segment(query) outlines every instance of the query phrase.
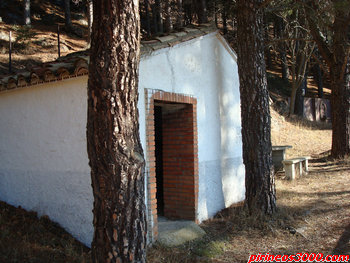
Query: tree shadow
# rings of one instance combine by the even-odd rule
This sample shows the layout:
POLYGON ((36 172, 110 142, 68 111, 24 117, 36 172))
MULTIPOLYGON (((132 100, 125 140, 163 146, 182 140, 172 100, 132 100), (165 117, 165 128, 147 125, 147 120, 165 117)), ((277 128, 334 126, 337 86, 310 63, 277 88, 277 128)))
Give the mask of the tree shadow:
POLYGON ((345 227, 344 231, 340 237, 334 249, 333 250, 333 254, 349 254, 350 252, 350 223, 345 227))
POLYGON ((348 164, 348 161, 341 159, 335 159, 330 156, 330 152, 327 151, 327 152, 320 154, 319 157, 309 160, 311 170, 310 168, 310 174, 317 174, 318 172, 327 173, 337 172, 346 171, 350 171, 350 161, 348 164))

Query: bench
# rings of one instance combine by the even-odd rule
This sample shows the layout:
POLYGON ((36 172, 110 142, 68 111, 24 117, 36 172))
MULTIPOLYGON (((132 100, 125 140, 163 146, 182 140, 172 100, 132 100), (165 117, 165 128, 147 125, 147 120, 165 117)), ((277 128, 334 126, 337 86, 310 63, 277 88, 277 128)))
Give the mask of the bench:
POLYGON ((286 176, 289 179, 294 180, 295 178, 296 170, 298 173, 301 177, 304 172, 307 173, 308 171, 308 160, 311 158, 308 156, 303 156, 305 157, 300 157, 291 159, 287 159, 282 161, 284 168, 286 176))
POLYGON ((284 145, 282 146, 272 146, 272 158, 275 170, 275 172, 282 170, 283 167, 282 162, 284 159, 285 161, 285 154, 286 150, 292 148, 292 146, 288 145, 284 145))

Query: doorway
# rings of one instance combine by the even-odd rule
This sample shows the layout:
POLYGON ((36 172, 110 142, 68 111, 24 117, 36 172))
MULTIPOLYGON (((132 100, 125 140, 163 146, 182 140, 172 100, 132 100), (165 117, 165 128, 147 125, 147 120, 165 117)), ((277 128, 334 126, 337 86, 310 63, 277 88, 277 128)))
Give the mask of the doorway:
POLYGON ((182 103, 172 103, 160 101, 154 101, 154 119, 155 141, 156 181, 157 215, 172 219, 184 219, 195 220, 196 207, 195 166, 195 149, 193 111, 193 105, 182 103))

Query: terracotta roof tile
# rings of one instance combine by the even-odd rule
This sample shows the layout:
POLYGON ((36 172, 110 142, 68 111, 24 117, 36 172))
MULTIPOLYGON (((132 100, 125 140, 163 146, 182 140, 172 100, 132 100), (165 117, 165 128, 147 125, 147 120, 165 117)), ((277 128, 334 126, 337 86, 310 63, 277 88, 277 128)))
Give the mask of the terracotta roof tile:
MULTIPOLYGON (((25 71, 6 76, 0 76, 0 92, 48 82, 57 81, 64 79, 80 76, 88 74, 89 55, 89 51, 87 50, 68 54, 67 56, 59 58, 55 61, 44 63, 31 69, 31 71, 25 71)), ((215 26, 211 24, 203 24, 205 25, 187 27, 178 32, 174 32, 164 36, 157 37, 151 40, 141 42, 141 52, 142 56, 148 55, 157 50, 168 47, 171 47, 178 44, 204 35, 217 30, 215 26)))

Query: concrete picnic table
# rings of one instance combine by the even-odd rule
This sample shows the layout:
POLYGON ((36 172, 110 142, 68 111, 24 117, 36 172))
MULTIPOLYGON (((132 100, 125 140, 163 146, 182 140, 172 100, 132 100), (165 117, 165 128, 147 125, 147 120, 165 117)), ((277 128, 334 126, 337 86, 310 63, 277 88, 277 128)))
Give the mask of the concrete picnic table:
POLYGON ((289 145, 283 145, 281 146, 272 146, 272 158, 275 170, 275 172, 276 172, 283 169, 283 166, 282 161, 285 160, 285 152, 288 148, 289 149, 293 147, 289 145))

